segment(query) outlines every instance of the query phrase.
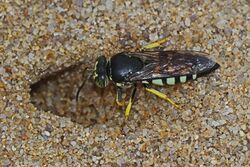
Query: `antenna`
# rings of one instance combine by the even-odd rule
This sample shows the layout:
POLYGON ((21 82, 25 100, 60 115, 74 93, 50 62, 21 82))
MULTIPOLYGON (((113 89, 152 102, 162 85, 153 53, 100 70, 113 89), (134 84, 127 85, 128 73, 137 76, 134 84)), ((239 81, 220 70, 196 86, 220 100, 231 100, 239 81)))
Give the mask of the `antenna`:
MULTIPOLYGON (((87 79, 83 80, 83 82, 82 83, 78 89, 77 93, 76 94, 76 107, 78 111, 78 101, 80 92, 84 86, 87 80, 88 80, 93 76, 93 72, 92 71, 91 75, 88 76, 87 79)), ((94 71, 92 70, 87 68, 89 67, 86 67, 83 71, 84 75, 86 71, 87 70, 89 70, 94 71)))

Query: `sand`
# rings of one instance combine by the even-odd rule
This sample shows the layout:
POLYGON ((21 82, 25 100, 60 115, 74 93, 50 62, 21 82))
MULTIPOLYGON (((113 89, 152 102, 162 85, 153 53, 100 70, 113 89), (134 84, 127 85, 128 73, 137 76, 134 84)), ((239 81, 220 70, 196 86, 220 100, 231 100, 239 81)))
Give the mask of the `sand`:
MULTIPOLYGON (((114 1, 110 0, 89 2, 79 0, 57 1, 37 1, 25 2, 16 0, 0 2, 0 166, 182 166, 249 166, 250 152, 250 49, 250 2, 245 0, 231 1, 206 1, 202 0, 182 2, 178 0, 166 1, 114 1), (95 87, 93 80, 87 80, 85 85, 80 94, 78 107, 76 107, 75 94, 82 82, 86 79, 90 72, 82 73, 85 67, 93 68, 97 57, 101 55, 108 57, 123 51, 138 51, 142 46, 163 37, 169 37, 168 42, 163 45, 167 50, 193 50, 209 53, 209 57, 221 65, 220 69, 209 75, 192 82, 174 86, 154 87, 166 94, 183 108, 180 112, 168 103, 146 92, 141 87, 128 120, 124 120, 124 107, 118 107, 115 103, 115 87, 111 84, 104 90, 95 87)), ((126 94, 131 94, 129 89, 126 94)))

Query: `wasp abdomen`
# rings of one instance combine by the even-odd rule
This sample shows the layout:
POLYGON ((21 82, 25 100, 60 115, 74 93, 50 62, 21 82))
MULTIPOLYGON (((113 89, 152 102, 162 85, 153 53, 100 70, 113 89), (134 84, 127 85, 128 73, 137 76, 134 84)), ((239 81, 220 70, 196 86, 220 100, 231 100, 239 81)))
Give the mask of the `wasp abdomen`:
POLYGON ((197 78, 197 74, 189 74, 187 75, 179 76, 164 78, 153 79, 147 80, 142 81, 142 83, 147 84, 152 84, 161 86, 166 85, 174 85, 178 83, 184 83, 188 81, 189 80, 195 80, 197 78))

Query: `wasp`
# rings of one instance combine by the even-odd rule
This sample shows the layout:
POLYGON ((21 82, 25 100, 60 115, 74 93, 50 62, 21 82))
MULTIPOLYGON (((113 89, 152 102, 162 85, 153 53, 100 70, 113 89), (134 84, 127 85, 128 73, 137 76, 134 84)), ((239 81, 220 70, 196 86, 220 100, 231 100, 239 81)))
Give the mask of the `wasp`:
MULTIPOLYGON (((160 86, 167 85, 174 85, 178 83, 184 83, 190 80, 194 80, 200 77, 210 73, 220 67, 220 65, 208 58, 208 54, 194 51, 184 51, 172 50, 168 51, 160 50, 157 51, 145 50, 158 47, 168 39, 165 38, 145 46, 140 52, 123 52, 113 55, 109 60, 104 56, 98 57, 95 64, 92 77, 96 85, 101 88, 106 88, 111 80, 116 86, 117 93, 116 94, 116 103, 120 106, 124 106, 124 101, 122 97, 123 90, 129 87, 132 87, 132 91, 125 112, 125 119, 127 119, 134 101, 138 84, 142 84, 145 90, 169 102, 177 108, 181 108, 164 94, 152 88, 152 84, 160 86)), ((77 93, 77 99, 80 91, 79 89, 77 93)))

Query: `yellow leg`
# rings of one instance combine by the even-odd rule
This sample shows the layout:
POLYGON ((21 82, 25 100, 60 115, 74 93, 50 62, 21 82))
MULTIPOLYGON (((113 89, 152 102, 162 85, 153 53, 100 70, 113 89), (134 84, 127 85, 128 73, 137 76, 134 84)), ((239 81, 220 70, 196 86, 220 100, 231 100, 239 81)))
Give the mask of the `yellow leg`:
POLYGON ((130 98, 129 101, 128 105, 125 111, 125 120, 127 120, 131 110, 132 104, 132 98, 130 98))
POLYGON ((125 101, 124 100, 120 101, 119 102, 118 98, 116 98, 116 102, 118 106, 124 106, 125 105, 125 101))
POLYGON ((117 87, 116 98, 116 102, 118 106, 124 106, 125 104, 124 100, 122 98, 122 88, 121 87, 117 87))
POLYGON ((154 42, 151 43, 141 48, 144 49, 150 49, 158 47, 162 44, 168 41, 168 37, 164 37, 166 38, 163 38, 154 42))
POLYGON ((146 88, 147 91, 154 94, 159 97, 167 101, 177 108, 180 109, 182 108, 176 104, 164 94, 154 89, 148 88, 146 88))
POLYGON ((127 120, 130 112, 131 110, 132 104, 135 98, 136 89, 136 85, 134 85, 134 87, 132 91, 131 97, 130 97, 128 105, 125 111, 125 120, 127 120))

